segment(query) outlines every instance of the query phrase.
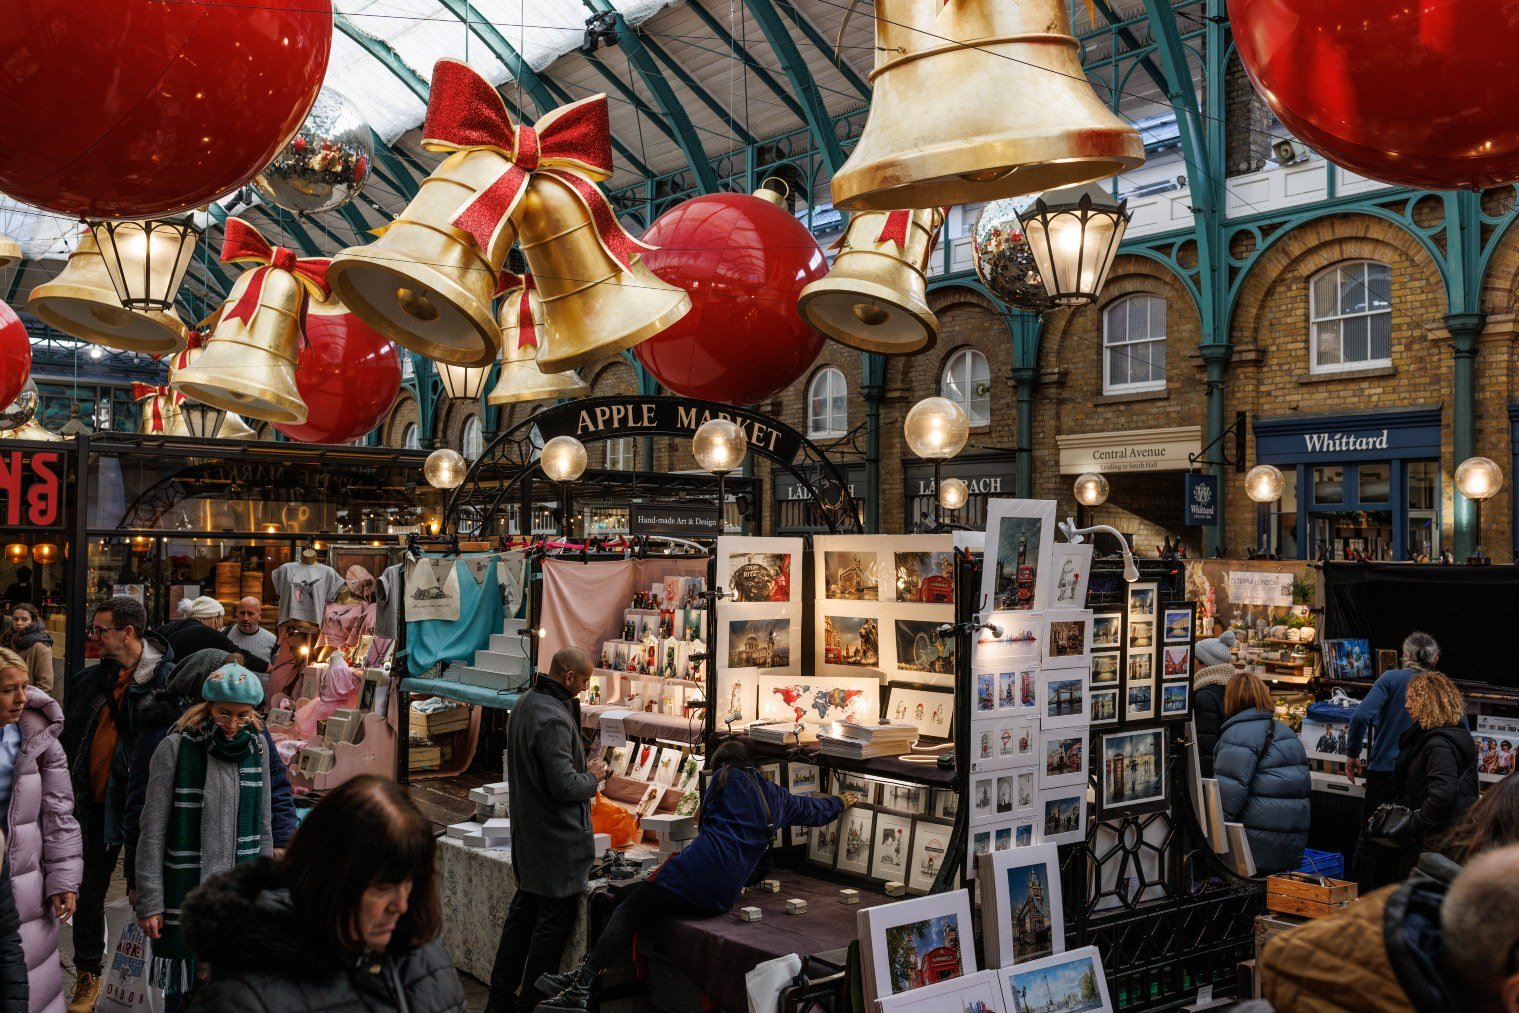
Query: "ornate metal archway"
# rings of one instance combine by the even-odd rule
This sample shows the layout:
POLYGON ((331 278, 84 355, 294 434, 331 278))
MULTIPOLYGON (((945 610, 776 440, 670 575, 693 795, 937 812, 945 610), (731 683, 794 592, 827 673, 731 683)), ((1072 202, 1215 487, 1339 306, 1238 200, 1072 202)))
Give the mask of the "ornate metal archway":
MULTIPOLYGON (((482 533, 518 497, 529 504, 539 449, 552 437, 570 435, 589 445, 620 438, 661 436, 688 439, 701 424, 713 418, 726 418, 740 425, 749 441, 749 451, 778 465, 807 490, 822 522, 832 533, 862 532, 858 508, 839 470, 815 444, 786 424, 756 412, 720 403, 666 396, 614 396, 567 402, 531 415, 494 439, 469 469, 462 484, 448 496, 443 512, 447 529, 482 533)), ((687 475, 643 475, 639 481, 659 479, 650 492, 666 488, 676 494, 708 495, 703 478, 687 475)))

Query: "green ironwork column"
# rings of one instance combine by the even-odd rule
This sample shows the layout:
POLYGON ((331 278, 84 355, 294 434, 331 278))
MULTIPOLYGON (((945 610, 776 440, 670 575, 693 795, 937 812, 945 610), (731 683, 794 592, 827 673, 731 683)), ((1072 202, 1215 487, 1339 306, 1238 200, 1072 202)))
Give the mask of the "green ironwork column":
POLYGON ((870 534, 879 533, 881 492, 880 485, 881 437, 881 409, 885 394, 885 356, 873 353, 862 353, 863 382, 861 390, 866 406, 865 508, 864 531, 870 534))
MULTIPOLYGON (((1443 321, 1452 338, 1454 353, 1454 381, 1452 423, 1453 468, 1475 454, 1476 443, 1475 400, 1475 369, 1478 339, 1487 318, 1484 313, 1459 313, 1447 315, 1443 321)), ((1456 490, 1453 495, 1455 508, 1454 529, 1454 554, 1458 562, 1472 555, 1480 541, 1480 533, 1475 530, 1476 510, 1473 503, 1456 490)))
POLYGON ((1014 359, 1012 378, 1016 393, 1017 408, 1016 459, 1016 495, 1020 498, 1031 498, 1033 494, 1033 425, 1035 396, 1038 377, 1037 359, 1042 330, 1042 317, 1019 310, 1006 317, 1013 341, 1014 359))
MULTIPOLYGON (((1205 439, 1209 441, 1217 440, 1226 428, 1225 379, 1233 348, 1228 342, 1206 342, 1198 346, 1206 371, 1206 428, 1205 439)), ((1224 506, 1227 496, 1220 495, 1216 504, 1217 524, 1205 528, 1205 552, 1209 555, 1219 555, 1225 544, 1225 529, 1224 506)), ((1219 447, 1209 452, 1213 458, 1208 463, 1221 491, 1226 488, 1227 476, 1223 449, 1219 447)))

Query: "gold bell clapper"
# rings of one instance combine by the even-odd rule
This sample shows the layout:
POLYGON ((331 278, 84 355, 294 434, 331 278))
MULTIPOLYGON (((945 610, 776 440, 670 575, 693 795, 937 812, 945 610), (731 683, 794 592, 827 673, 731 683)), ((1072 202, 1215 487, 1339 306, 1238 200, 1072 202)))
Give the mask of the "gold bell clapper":
POLYGON ((191 364, 174 372, 169 386, 189 398, 234 413, 282 424, 303 424, 308 417, 307 407, 297 391, 294 374, 301 342, 304 307, 310 297, 324 298, 329 292, 324 276, 329 262, 322 258, 299 259, 291 250, 271 246, 254 227, 237 218, 228 218, 221 262, 259 264, 239 277, 221 308, 209 342, 191 364))
POLYGON ((876 60, 868 118, 857 145, 830 182, 834 205, 844 211, 912 209, 972 203, 1028 194, 1110 177, 1137 168, 1145 159, 1138 129, 1119 118, 1089 85, 1079 60, 1080 44, 1071 31, 1065 0, 877 0, 875 7, 876 60))
POLYGON ((172 354, 185 347, 185 327, 172 309, 163 312, 130 310, 122 306, 92 231, 87 229, 79 236, 77 245, 63 270, 53 279, 35 287, 28 298, 28 310, 51 327, 78 339, 110 348, 153 355, 172 354))
POLYGON ((884 355, 907 355, 923 351, 935 345, 939 332, 938 319, 927 304, 927 268, 946 214, 940 208, 859 213, 851 219, 828 274, 805 287, 799 295, 798 309, 813 327, 846 346, 884 355))
POLYGON ((500 370, 497 384, 486 397, 487 404, 504 404, 585 396, 589 391, 589 385, 573 371, 545 374, 537 364, 538 351, 534 285, 531 275, 521 278, 506 272, 502 278, 506 292, 500 304, 498 322, 502 337, 500 370))

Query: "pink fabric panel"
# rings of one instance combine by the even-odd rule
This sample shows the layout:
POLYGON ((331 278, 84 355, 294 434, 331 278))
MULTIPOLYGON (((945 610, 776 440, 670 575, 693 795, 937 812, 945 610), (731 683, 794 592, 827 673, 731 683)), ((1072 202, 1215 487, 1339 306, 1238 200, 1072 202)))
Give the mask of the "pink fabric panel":
POLYGON ((620 638, 624 611, 630 604, 634 591, 646 589, 666 576, 707 577, 706 559, 653 559, 580 562, 550 558, 543 561, 544 584, 542 617, 539 624, 546 632, 539 645, 538 670, 546 670, 554 653, 565 646, 579 646, 597 658, 603 642, 620 638))

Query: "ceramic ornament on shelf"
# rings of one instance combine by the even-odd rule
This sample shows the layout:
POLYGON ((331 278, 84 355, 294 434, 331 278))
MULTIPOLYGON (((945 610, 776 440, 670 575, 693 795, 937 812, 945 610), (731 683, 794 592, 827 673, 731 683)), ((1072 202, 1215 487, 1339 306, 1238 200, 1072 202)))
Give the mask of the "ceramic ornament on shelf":
POLYGON ((531 274, 523 277, 504 271, 501 285, 505 293, 500 303, 497 317, 502 337, 500 371, 497 384, 485 399, 489 405, 585 396, 590 386, 574 372, 544 373, 537 365, 537 316, 535 286, 531 274))
POLYGON ((252 185, 260 194, 278 206, 300 216, 338 210, 356 198, 368 180, 374 159, 373 135, 370 125, 349 99, 331 88, 322 88, 304 123, 270 164, 253 178, 252 185))
POLYGON ((30 338, 25 327, 13 309, 6 303, 0 301, 0 404, 9 405, 16 399, 29 380, 32 359, 30 338))
POLYGON ((228 218, 220 261, 224 263, 250 263, 258 265, 240 275, 222 306, 209 342, 192 364, 176 372, 170 386, 191 399, 233 412, 279 424, 300 424, 306 422, 309 410, 299 394, 294 376, 308 300, 328 296, 326 258, 299 259, 292 250, 271 246, 255 228, 239 218, 228 218))
POLYGON ((305 340, 299 352, 294 376, 298 394, 307 407, 307 420, 299 424, 275 422, 273 427, 296 442, 334 444, 349 443, 370 431, 385 418, 399 393, 402 373, 399 354, 394 343, 347 310, 334 294, 324 299, 312 298, 305 314, 305 340))
POLYGON ((977 276, 997 298, 1013 307, 1039 316, 1055 307, 1036 264, 1026 235, 1018 216, 1032 206, 1040 195, 1032 194, 1021 197, 1001 199, 987 203, 980 212, 972 230, 972 257, 977 276))
POLYGON ((86 229, 79 235, 76 247, 63 270, 54 279, 34 287, 28 299, 28 310, 51 327, 69 335, 104 347, 153 355, 174 354, 185 347, 186 329, 172 308, 161 312, 130 310, 123 307, 91 230, 86 229))
POLYGON ((1481 189, 1519 180, 1519 123, 1510 113, 1519 103, 1519 49, 1515 45, 1513 8, 1506 0, 1455 0, 1385 8, 1370 18, 1365 4, 1339 0, 1302 4, 1268 0, 1229 0, 1228 17, 1242 63, 1261 96, 1291 134, 1339 166, 1374 179, 1417 188, 1481 189))
POLYGON ((824 337, 803 319, 796 303, 805 286, 825 276, 828 265, 821 249, 806 228, 782 206, 779 192, 763 188, 752 195, 725 193, 702 195, 676 205, 652 223, 644 238, 658 248, 644 257, 659 277, 687 291, 694 307, 689 316, 633 349, 640 361, 664 386, 680 395, 742 405, 752 404, 779 393, 807 371, 823 346, 824 337))
POLYGON ((550 373, 585 365, 635 345, 683 316, 691 304, 684 291, 660 281, 642 261, 651 248, 625 232, 597 184, 613 174, 606 96, 597 94, 551 111, 532 126, 514 124, 500 96, 485 78, 459 61, 440 60, 434 69, 422 144, 430 150, 449 153, 398 218, 375 244, 343 250, 333 261, 330 281, 343 302, 364 320, 405 347, 439 361, 468 366, 487 366, 498 354, 500 335, 491 307, 509 248, 519 241, 541 297, 542 317, 537 329, 539 366, 550 373))
POLYGON ((0 25, 0 49, 7 65, 0 86, 0 192, 59 214, 92 218, 133 219, 162 217, 200 207, 242 186, 271 161, 306 118, 326 72, 335 27, 330 0, 247 0, 234 4, 205 0, 144 3, 137 0, 29 0, 8 6, 0 25))

